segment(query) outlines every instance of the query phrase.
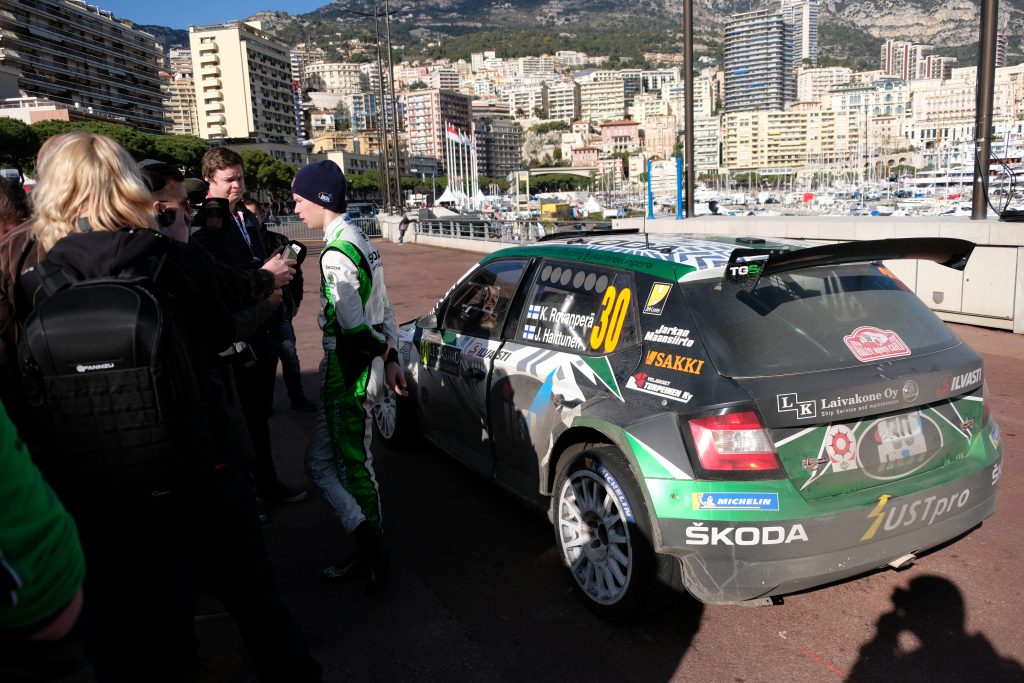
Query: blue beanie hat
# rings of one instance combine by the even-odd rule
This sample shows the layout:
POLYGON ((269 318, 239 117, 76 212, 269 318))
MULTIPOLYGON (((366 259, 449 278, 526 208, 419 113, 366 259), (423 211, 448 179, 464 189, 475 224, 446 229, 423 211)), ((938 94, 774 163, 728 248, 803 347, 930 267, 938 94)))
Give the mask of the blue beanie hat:
POLYGON ((346 206, 346 180, 344 174, 336 163, 332 161, 322 161, 306 165, 298 171, 292 182, 292 192, 335 213, 344 213, 346 206))

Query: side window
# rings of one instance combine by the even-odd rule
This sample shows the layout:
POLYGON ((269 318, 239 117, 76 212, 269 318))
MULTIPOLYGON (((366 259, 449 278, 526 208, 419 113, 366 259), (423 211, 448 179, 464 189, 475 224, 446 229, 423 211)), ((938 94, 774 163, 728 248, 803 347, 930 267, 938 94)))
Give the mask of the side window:
POLYGON ((540 265, 537 276, 528 295, 520 324, 515 331, 515 340, 530 344, 540 344, 585 354, 603 355, 627 348, 637 343, 636 308, 632 275, 628 272, 570 262, 546 261, 540 265))
POLYGON ((442 327, 443 329, 485 339, 499 339, 509 307, 528 264, 528 260, 502 260, 483 265, 465 279, 451 294, 446 305, 442 327))

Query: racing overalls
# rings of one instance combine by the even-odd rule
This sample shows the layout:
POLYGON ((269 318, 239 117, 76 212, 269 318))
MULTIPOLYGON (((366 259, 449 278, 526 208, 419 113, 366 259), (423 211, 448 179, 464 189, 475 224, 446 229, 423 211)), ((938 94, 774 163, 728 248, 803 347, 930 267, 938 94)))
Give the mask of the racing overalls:
POLYGON ((323 332, 324 357, 320 367, 322 393, 317 422, 307 453, 306 474, 322 491, 348 533, 352 533, 365 519, 379 530, 381 522, 380 499, 370 449, 372 428, 370 411, 384 388, 383 353, 397 345, 397 330, 393 311, 387 297, 379 253, 358 227, 343 214, 325 228, 325 247, 320 258, 321 280, 321 310, 319 324, 323 332))

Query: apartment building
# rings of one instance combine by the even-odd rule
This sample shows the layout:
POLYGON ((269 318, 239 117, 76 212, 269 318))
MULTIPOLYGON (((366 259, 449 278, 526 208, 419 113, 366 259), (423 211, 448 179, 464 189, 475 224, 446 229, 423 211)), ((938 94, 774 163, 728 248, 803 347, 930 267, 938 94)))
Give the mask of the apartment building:
POLYGON ((785 105, 795 99, 795 78, 793 74, 793 26, 785 21, 782 14, 767 9, 731 15, 726 27, 724 56, 725 70, 725 108, 727 112, 783 109, 785 105))
POLYGON ((348 93, 358 93, 368 86, 368 78, 362 70, 360 64, 336 62, 313 62, 305 66, 303 70, 303 81, 308 87, 322 91, 348 93))
POLYGON ((469 131, 471 123, 471 98, 461 93, 438 89, 415 90, 404 96, 405 125, 408 156, 420 156, 429 157, 443 161, 445 157, 445 126, 449 124, 463 131, 469 131))
POLYGON ((720 172, 722 140, 721 116, 694 117, 694 165, 697 175, 707 174, 716 175, 720 172))
POLYGON ((518 122, 507 118, 497 118, 485 117, 474 121, 474 137, 476 144, 479 175, 491 177, 504 177, 520 168, 524 135, 523 129, 518 122))
POLYGON ((792 173, 807 165, 853 158, 861 142, 861 129, 856 117, 844 112, 819 110, 815 111, 758 111, 726 113, 722 118, 722 166, 731 173, 754 171, 783 174, 792 173))
MULTIPOLYGON (((694 80, 693 112, 695 117, 710 117, 714 111, 714 99, 713 94, 714 80, 702 77, 694 80)), ((685 86, 681 83, 665 85, 662 89, 661 98, 669 104, 669 112, 677 118, 677 127, 681 128, 685 127, 685 86)))
POLYGON ((641 84, 641 92, 645 93, 656 92, 661 92, 662 88, 667 84, 673 84, 681 81, 679 68, 668 68, 664 69, 643 70, 640 74, 641 84))
POLYGON ((572 81, 549 84, 545 82, 542 87, 542 109, 545 118, 562 120, 568 123, 579 118, 580 114, 580 94, 579 85, 572 81))
POLYGON ((798 67, 803 64, 813 67, 817 66, 819 53, 819 37, 818 33, 819 15, 819 0, 781 0, 781 13, 784 21, 793 27, 793 58, 794 68, 798 67))
POLYGON ((171 48, 168 52, 168 71, 173 74, 187 74, 191 75, 193 71, 191 52, 189 48, 185 47, 171 48))
POLYGON ((425 82, 430 88, 444 90, 459 91, 461 83, 461 79, 459 73, 456 69, 448 67, 441 67, 430 71, 425 82))
POLYGON ((198 110, 196 101, 194 80, 191 73, 182 73, 165 73, 161 75, 161 90, 164 96, 164 112, 167 123, 167 133, 174 135, 187 135, 198 136, 199 130, 198 110))
POLYGON ((521 86, 506 91, 503 95, 504 101, 508 104, 515 119, 527 119, 537 116, 536 112, 543 113, 543 89, 538 87, 521 86))
POLYGON ((852 69, 845 67, 821 67, 817 68, 803 67, 798 70, 797 81, 797 102, 824 101, 830 90, 835 87, 851 83, 852 69))
POLYGON ((204 139, 245 138, 261 143, 293 143, 299 133, 295 122, 290 59, 288 49, 260 28, 259 22, 247 23, 237 21, 231 23, 189 28, 190 47, 193 57, 196 97, 199 114, 199 136, 204 139))
POLYGON ((677 122, 675 116, 666 114, 647 116, 643 123, 644 137, 644 149, 648 157, 668 158, 673 155, 677 137, 677 122))
POLYGON ((600 146, 605 154, 631 153, 641 148, 640 140, 639 125, 636 121, 626 120, 619 120, 615 121, 607 121, 600 124, 600 146))
MULTIPOLYGON (((903 129, 904 138, 911 146, 925 150, 937 150, 942 147, 956 150, 961 163, 974 163, 969 153, 973 153, 973 142, 975 137, 976 71, 974 67, 954 69, 949 80, 918 80, 910 82, 911 114, 903 129)), ((1024 104, 1024 64, 1016 66, 996 69, 993 93, 993 127, 1005 129, 1011 127, 1024 104)))
POLYGON ((632 107, 630 111, 632 119, 643 125, 650 117, 671 115, 671 110, 669 102, 661 97, 661 93, 643 93, 635 97, 632 107))
POLYGON ((549 76, 554 74, 558 65, 554 58, 550 56, 543 56, 539 57, 521 57, 516 60, 517 67, 517 75, 525 78, 545 76, 549 76))
POLYGON ((617 76, 605 79, 594 79, 579 83, 580 93, 580 118, 597 122, 622 119, 626 112, 625 81, 617 76))
POLYGON ((166 126, 159 73, 163 63, 162 49, 151 34, 136 29, 130 21, 118 19, 109 12, 79 0, 0 0, 0 70, 17 72, 18 88, 29 96, 40 97, 81 109, 149 133, 163 133, 166 126))

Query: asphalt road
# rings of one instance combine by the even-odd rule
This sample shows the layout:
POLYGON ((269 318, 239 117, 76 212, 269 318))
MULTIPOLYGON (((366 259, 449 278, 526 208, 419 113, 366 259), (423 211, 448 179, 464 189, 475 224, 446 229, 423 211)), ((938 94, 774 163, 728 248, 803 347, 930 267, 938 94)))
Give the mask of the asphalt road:
MULTIPOLYGON (((392 582, 382 594, 367 598, 359 584, 328 585, 317 580, 316 573, 324 565, 340 558, 350 546, 328 507, 321 499, 276 508, 265 530, 281 591, 325 668, 325 681, 733 681, 1011 680, 1002 659, 1024 662, 1024 629, 1020 625, 1022 600, 1018 577, 1024 548, 1020 519, 1024 513, 1024 474, 1015 457, 1022 450, 1024 413, 1018 388, 1024 379, 1024 336, 954 325, 957 333, 984 354, 993 414, 1002 429, 1006 449, 998 511, 988 522, 956 543, 927 555, 907 570, 882 572, 785 598, 783 604, 769 607, 701 606, 686 597, 666 603, 660 611, 628 625, 611 625, 593 616, 576 597, 558 559, 549 522, 430 446, 397 453, 375 444, 374 451, 393 562, 392 582)), ((400 321, 425 312, 480 255, 434 247, 380 243, 389 291, 400 321)), ((275 455, 285 481, 308 486, 301 465, 314 416, 290 411, 280 381, 272 427, 275 455)), ((296 323, 307 395, 318 395, 316 369, 322 351, 316 322, 316 256, 313 252, 305 265, 307 297, 296 323)), ((205 652, 242 649, 229 617, 215 615, 198 622, 205 652)), ((256 680, 247 669, 237 680, 256 680)))

